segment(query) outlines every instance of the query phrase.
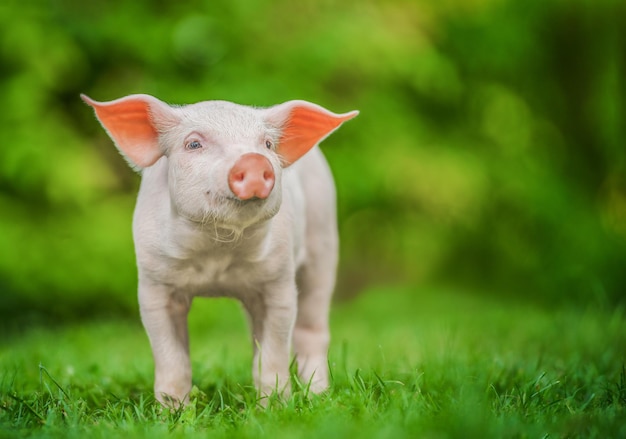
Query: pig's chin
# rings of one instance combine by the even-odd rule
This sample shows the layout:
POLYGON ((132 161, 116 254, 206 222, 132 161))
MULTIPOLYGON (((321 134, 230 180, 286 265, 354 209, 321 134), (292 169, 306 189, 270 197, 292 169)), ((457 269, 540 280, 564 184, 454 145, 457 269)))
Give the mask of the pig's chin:
POLYGON ((233 196, 218 196, 210 194, 205 201, 205 204, 202 209, 187 209, 183 206, 178 206, 177 210, 180 215, 193 222, 205 225, 232 230, 238 230, 242 231, 251 226, 267 221, 277 214, 280 207, 280 197, 270 197, 266 199, 259 199, 241 200, 233 196))

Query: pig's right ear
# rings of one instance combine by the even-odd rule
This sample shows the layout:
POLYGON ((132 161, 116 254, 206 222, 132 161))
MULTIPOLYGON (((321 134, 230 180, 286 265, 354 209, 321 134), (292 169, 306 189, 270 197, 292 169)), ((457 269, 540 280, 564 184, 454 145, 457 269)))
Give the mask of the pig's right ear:
POLYGON ((98 102, 81 93, 81 99, 93 108, 100 122, 114 142, 118 149, 134 168, 144 168, 152 165, 164 154, 159 146, 158 135, 159 131, 175 123, 175 117, 171 107, 154 97, 142 94, 132 95, 108 102, 98 102))

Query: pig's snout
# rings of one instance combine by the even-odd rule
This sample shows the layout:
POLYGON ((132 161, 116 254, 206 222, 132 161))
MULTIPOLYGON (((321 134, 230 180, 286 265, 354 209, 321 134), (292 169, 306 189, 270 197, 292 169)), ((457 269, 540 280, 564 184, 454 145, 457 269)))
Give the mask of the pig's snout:
POLYGON ((255 198, 261 199, 265 199, 270 195, 275 183, 275 174, 272 166, 269 160, 261 154, 255 153, 248 153, 241 156, 235 163, 229 173, 228 180, 229 186, 234 195, 241 200, 247 200, 255 198))

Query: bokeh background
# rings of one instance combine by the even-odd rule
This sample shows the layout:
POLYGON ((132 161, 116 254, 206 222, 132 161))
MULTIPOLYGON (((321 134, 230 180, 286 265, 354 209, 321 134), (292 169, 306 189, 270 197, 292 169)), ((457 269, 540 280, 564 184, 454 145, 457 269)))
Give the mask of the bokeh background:
POLYGON ((133 93, 149 93, 175 105, 219 98, 249 105, 267 106, 291 99, 307 99, 340 113, 358 108, 362 113, 323 143, 338 186, 342 257, 336 298, 344 301, 374 286, 403 285, 415 289, 415 302, 432 286, 442 285, 465 292, 553 304, 570 303, 613 305, 626 298, 626 3, 622 0, 313 0, 135 1, 4 0, 0 6, 0 320, 5 327, 35 321, 68 321, 99 315, 136 316, 136 273, 131 233, 132 210, 140 178, 124 162, 79 95, 81 91, 102 102, 133 93))

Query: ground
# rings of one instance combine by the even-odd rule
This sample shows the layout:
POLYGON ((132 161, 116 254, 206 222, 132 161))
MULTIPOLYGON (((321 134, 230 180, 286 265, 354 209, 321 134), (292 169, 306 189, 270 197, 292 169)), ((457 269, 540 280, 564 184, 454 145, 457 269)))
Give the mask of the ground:
POLYGON ((257 404, 250 371, 252 352, 244 317, 235 301, 208 299, 195 301, 190 320, 194 383, 191 406, 179 411, 163 410, 152 398, 152 361, 148 342, 138 320, 103 320, 26 328, 4 335, 0 342, 0 437, 82 438, 87 437, 215 437, 242 438, 359 437, 393 438, 544 437, 626 437, 626 317, 624 307, 532 304, 449 290, 398 288, 383 288, 367 291, 356 299, 335 304, 332 315, 333 337, 329 360, 333 383, 328 393, 318 396, 308 395, 305 384, 294 379, 295 394, 286 401, 272 400, 266 409, 257 404))

